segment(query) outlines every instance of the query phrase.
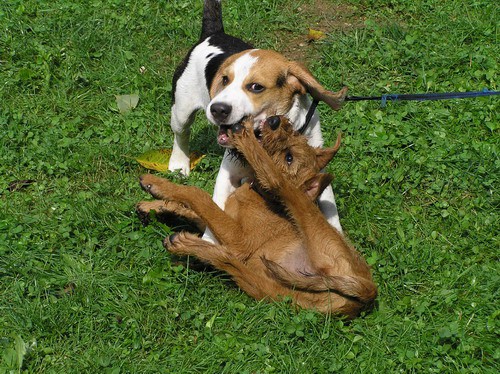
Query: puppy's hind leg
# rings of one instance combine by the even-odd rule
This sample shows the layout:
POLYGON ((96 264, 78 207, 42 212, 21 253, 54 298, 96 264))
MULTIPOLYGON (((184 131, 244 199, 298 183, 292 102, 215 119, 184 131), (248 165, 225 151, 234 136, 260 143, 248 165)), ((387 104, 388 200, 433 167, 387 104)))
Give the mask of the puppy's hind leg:
POLYGON ((164 247, 170 252, 179 255, 188 255, 195 256, 201 260, 218 268, 228 271, 235 267, 238 260, 230 254, 226 247, 222 245, 212 244, 204 240, 193 234, 184 232, 167 237, 164 241, 164 247))

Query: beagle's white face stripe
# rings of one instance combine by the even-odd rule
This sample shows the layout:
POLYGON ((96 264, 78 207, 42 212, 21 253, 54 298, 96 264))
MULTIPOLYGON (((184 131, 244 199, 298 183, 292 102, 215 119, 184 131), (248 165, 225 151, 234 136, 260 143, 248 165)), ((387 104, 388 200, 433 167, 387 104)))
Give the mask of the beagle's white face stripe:
POLYGON ((210 122, 221 124, 212 116, 210 109, 212 104, 220 103, 229 104, 232 108, 231 113, 224 122, 224 124, 232 124, 238 122, 245 116, 250 114, 254 115, 255 108, 244 86, 244 83, 251 71, 258 58, 250 55, 250 53, 246 53, 237 59, 232 65, 232 74, 234 78, 232 82, 213 98, 209 104, 208 103, 206 114, 210 122))

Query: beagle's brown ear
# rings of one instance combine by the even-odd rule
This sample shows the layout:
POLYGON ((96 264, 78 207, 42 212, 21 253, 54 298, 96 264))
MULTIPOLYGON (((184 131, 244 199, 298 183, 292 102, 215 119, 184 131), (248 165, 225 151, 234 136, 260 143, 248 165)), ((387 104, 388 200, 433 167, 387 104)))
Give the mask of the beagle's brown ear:
POLYGON ((296 91, 304 93, 304 88, 314 99, 322 101, 329 105, 329 106, 335 110, 339 110, 342 106, 347 93, 348 87, 343 87, 339 92, 333 92, 325 89, 314 77, 306 67, 299 63, 291 61, 289 63, 289 67, 288 71, 290 75, 294 77, 299 81, 302 88, 296 91))
POLYGON ((316 156, 318 165, 320 169, 324 169, 327 165, 332 159, 335 155, 340 147, 341 141, 341 133, 339 133, 336 142, 334 146, 329 148, 316 148, 316 156))

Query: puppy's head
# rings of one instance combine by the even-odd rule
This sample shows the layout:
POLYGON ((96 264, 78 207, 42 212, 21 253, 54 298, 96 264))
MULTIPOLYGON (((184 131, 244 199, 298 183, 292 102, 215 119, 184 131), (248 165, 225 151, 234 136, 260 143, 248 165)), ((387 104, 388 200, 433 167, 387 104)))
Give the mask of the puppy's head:
MULTIPOLYGON (((332 179, 331 175, 321 172, 332 159, 337 152, 340 146, 340 133, 335 144, 332 148, 316 148, 309 145, 306 137, 294 130, 292 123, 284 116, 272 116, 261 122, 259 128, 253 132, 280 172, 287 176, 287 179, 293 184, 304 191, 314 201, 330 183, 332 179)), ((244 122, 238 126, 233 126, 233 132, 240 132, 244 128, 248 131, 253 128, 252 119, 248 118, 244 122)))
MULTIPOLYGON (((231 56, 222 64, 213 80, 210 92, 211 99, 206 111, 208 119, 213 123, 220 126, 218 141, 220 145, 230 147, 230 142, 227 136, 227 130, 230 125, 241 121, 248 116, 252 116, 254 121, 254 127, 258 127, 268 116, 288 114, 296 103, 296 95, 304 95, 308 93, 314 98, 325 102, 336 110, 340 109, 347 91, 346 87, 338 92, 332 92, 323 88, 306 68, 295 62, 290 61, 280 54, 269 50, 249 50, 231 56)), ((302 126, 298 122, 297 126, 302 126)))

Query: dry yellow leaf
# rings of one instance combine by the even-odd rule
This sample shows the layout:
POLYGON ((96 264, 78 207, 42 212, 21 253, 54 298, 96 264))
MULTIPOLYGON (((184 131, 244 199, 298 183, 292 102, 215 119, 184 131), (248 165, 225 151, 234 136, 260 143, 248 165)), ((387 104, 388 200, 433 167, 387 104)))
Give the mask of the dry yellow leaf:
POLYGON ((316 30, 309 28, 308 37, 308 38, 310 41, 319 40, 325 37, 326 36, 324 32, 317 30, 316 30))
POLYGON ((197 152, 194 152, 190 154, 190 169, 193 170, 198 163, 205 157, 205 155, 197 152))
MULTIPOLYGON (((168 165, 171 154, 171 149, 160 149, 148 151, 136 158, 136 160, 139 164, 148 169, 157 171, 164 172, 168 170, 168 165)), ((190 168, 191 170, 206 156, 197 152, 190 153, 190 168)))

